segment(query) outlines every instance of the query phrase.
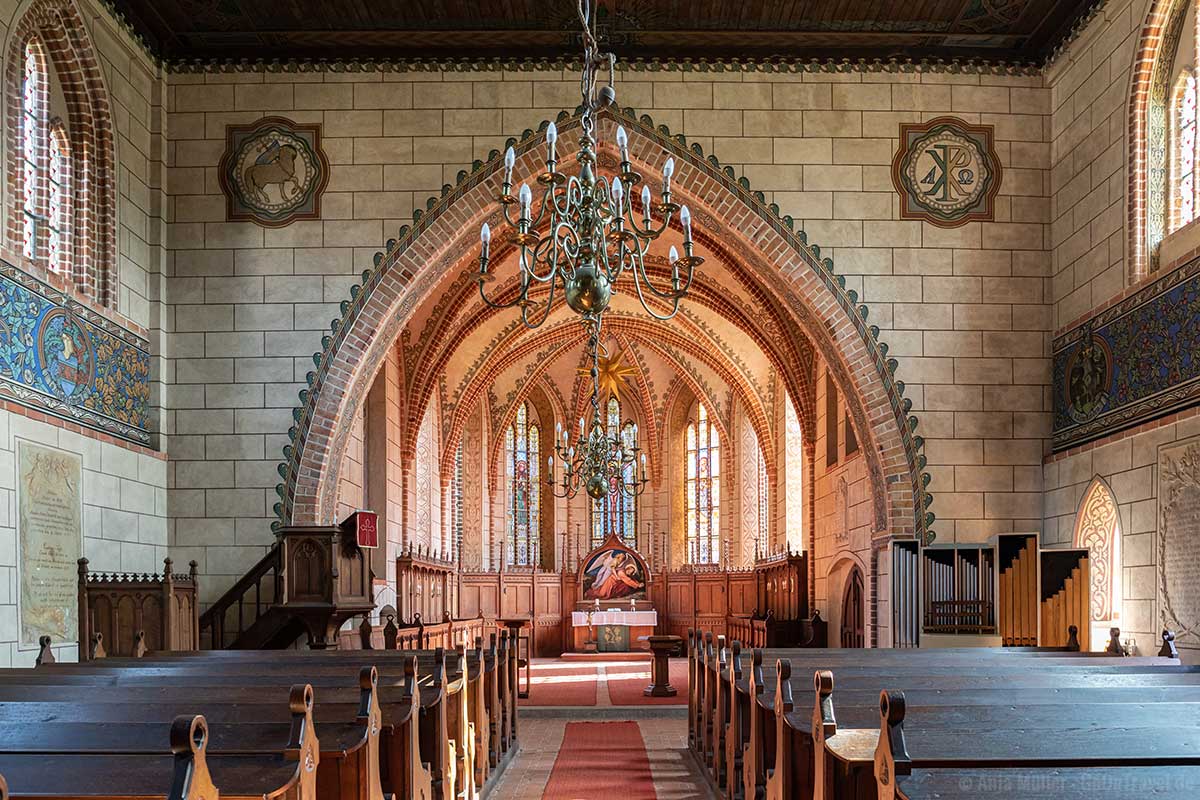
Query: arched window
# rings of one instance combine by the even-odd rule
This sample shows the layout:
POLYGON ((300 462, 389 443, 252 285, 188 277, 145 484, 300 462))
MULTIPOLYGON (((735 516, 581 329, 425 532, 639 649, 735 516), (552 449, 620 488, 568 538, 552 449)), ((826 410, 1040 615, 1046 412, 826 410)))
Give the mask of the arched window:
POLYGON ((23 253, 26 258, 36 261, 38 254, 38 229, 43 218, 41 196, 45 141, 45 129, 44 120, 48 97, 43 49, 38 39, 31 39, 26 44, 24 53, 20 129, 23 229, 23 253))
POLYGON ((689 564, 719 564, 720 551, 720 458, 719 433, 708 417, 708 413, 703 403, 698 403, 696 417, 688 423, 686 434, 685 499, 689 564))
POLYGON ((9 241, 19 241, 27 263, 47 273, 61 288, 70 289, 100 305, 115 305, 116 219, 116 165, 111 108, 97 56, 76 4, 70 0, 34 0, 10 32, 5 84, 9 89, 5 131, 9 187, 6 201, 9 241))
POLYGON ((1169 196, 1169 218, 1168 233, 1173 232, 1195 220, 1197 186, 1195 173, 1197 149, 1197 83, 1194 71, 1188 69, 1179 76, 1172 94, 1171 109, 1171 131, 1169 196))
POLYGON ((1102 647, 1108 640, 1107 628, 1118 624, 1123 596, 1122 588, 1119 517, 1116 501, 1108 486, 1098 476, 1091 483, 1084 495, 1077 518, 1074 540, 1074 547, 1088 549, 1091 590, 1091 616, 1093 624, 1092 644, 1102 647))
MULTIPOLYGON (((591 517, 593 546, 598 545, 611 532, 617 533, 628 546, 633 547, 636 542, 636 496, 621 490, 614 479, 608 495, 604 498, 592 501, 591 517)), ((622 446, 626 452, 632 452, 636 437, 636 427, 632 421, 626 421, 623 425, 620 401, 616 395, 611 395, 606 406, 605 422, 606 432, 609 437, 616 437, 619 430, 622 446)), ((622 477, 627 486, 632 486, 635 478, 634 462, 630 460, 624 464, 622 477)))
POLYGON ((530 409, 528 403, 522 403, 517 412, 516 418, 506 433, 506 457, 508 481, 507 504, 507 563, 511 566, 529 566, 536 563, 536 550, 540 529, 540 503, 539 456, 540 434, 538 426, 530 421, 530 409))
POLYGON ((770 529, 769 518, 770 511, 769 496, 770 491, 765 459, 761 449, 756 449, 757 459, 758 520, 758 529, 756 533, 756 545, 755 552, 757 557, 764 555, 769 543, 769 533, 770 529))
MULTIPOLYGON (((1137 47, 1130 111, 1128 146, 1129 281, 1137 281, 1159 268, 1162 242, 1172 233, 1196 219, 1200 181, 1196 175, 1197 115, 1197 26, 1196 0, 1152 0, 1137 47)), ((1170 261, 1180 253, 1172 252, 1170 261)))
POLYGON ((70 145, 62 120, 55 119, 50 125, 48 138, 47 181, 48 188, 47 219, 47 265, 52 272, 62 275, 70 275, 72 253, 70 231, 72 216, 72 204, 70 145))

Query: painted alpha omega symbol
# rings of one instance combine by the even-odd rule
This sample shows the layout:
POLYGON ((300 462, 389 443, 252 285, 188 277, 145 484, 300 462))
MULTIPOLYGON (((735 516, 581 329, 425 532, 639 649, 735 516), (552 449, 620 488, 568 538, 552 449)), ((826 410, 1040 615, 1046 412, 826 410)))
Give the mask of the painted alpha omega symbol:
POLYGON ((1001 183, 1002 169, 994 149, 994 130, 992 126, 976 126, 951 117, 942 117, 925 123, 901 125, 899 149, 893 162, 893 180, 901 199, 901 217, 905 219, 922 219, 940 227, 957 227, 972 221, 994 220, 994 200, 1001 183))

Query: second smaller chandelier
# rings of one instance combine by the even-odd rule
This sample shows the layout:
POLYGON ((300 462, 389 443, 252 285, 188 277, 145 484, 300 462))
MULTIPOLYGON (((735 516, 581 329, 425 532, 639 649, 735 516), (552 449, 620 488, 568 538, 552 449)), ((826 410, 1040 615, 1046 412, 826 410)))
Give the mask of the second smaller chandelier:
POLYGON ((611 178, 597 174, 594 111, 614 102, 612 54, 599 54, 586 1, 579 5, 584 44, 581 131, 576 159, 577 174, 569 176, 559 171, 557 127, 551 122, 546 129, 547 156, 544 169, 536 178, 541 196, 535 207, 533 191, 523 182, 514 194, 513 177, 516 154, 511 146, 505 153, 502 190, 497 198, 511 232, 508 239, 519 248, 520 285, 516 298, 503 302, 487 296, 484 285, 496 279, 490 264, 491 230, 486 223, 482 226, 478 281, 482 300, 494 308, 519 307, 523 323, 531 329, 540 326, 549 316, 560 288, 569 307, 587 321, 595 321, 607 309, 618 280, 627 271, 632 273, 634 289, 644 309, 658 320, 671 319, 689 290, 696 269, 704 260, 694 255, 690 211, 672 200, 673 158, 664 163, 661 198, 657 202, 629 161, 627 132, 620 126, 615 133, 620 161, 617 174, 611 178), (653 282, 644 263, 650 245, 666 231, 676 215, 683 233, 683 257, 671 246, 669 256, 669 277, 653 282), (598 68, 607 65, 610 83, 597 91, 598 68), (544 301, 531 297, 531 292, 544 286, 549 290, 544 301))

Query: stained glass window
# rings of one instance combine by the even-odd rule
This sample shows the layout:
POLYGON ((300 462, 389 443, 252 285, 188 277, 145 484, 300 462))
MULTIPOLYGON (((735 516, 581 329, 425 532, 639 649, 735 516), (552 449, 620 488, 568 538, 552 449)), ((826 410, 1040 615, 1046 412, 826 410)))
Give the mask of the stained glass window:
POLYGON ((540 487, 539 474, 540 434, 538 426, 531 422, 528 402, 519 407, 515 420, 506 433, 506 455, 509 485, 507 511, 508 565, 513 566, 532 566, 535 562, 540 529, 540 487))
POLYGON ((69 274, 68 226, 70 219, 70 195, 69 188, 70 166, 69 143, 61 122, 55 121, 50 127, 48 142, 48 199, 46 221, 48 237, 47 263, 51 270, 60 274, 69 274))
POLYGON ((769 487, 765 461, 761 448, 757 452, 758 523, 756 546, 756 556, 761 556, 766 552, 769 541, 769 487))
POLYGON ((40 44, 35 40, 30 40, 25 47, 24 71, 22 93, 21 137, 22 165, 23 253, 26 258, 33 259, 37 256, 37 230, 40 219, 39 193, 42 185, 42 162, 44 102, 46 96, 45 81, 40 44))
POLYGON ((719 564, 720 526, 720 455, 718 430, 709 420, 707 409, 699 403, 696 418, 688 424, 686 435, 686 478, 685 482, 688 560, 695 564, 719 564))
POLYGON ((1196 195, 1197 99, 1196 77, 1189 72, 1180 76, 1173 95, 1171 177, 1170 232, 1191 223, 1196 217, 1196 195))
MULTIPOLYGON (((611 482, 609 494, 605 498, 593 500, 591 516, 593 545, 597 545, 611 532, 617 533, 627 545, 634 547, 636 540, 636 499, 620 489, 614 477, 611 482)), ((605 409, 605 422, 606 432, 609 437, 616 437, 619 430, 623 448, 630 452, 636 440, 635 425, 631 421, 622 426, 621 404, 617 396, 611 395, 605 409)), ((622 479, 631 486, 635 477, 634 462, 630 460, 623 468, 622 479)))

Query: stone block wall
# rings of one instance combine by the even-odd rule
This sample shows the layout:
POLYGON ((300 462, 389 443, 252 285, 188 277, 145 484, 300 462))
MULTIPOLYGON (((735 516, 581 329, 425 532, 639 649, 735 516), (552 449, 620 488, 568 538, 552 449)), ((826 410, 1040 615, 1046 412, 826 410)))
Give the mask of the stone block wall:
MULTIPOLYGON (((16 605, 19 589, 17 566, 17 439, 25 439, 80 454, 83 462, 83 552, 97 571, 159 572, 168 553, 167 502, 167 465, 165 456, 7 403, 0 407, 0 567, 0 666, 30 666, 38 650, 20 648, 16 605)), ((151 428, 159 429, 165 394, 161 371, 164 342, 160 331, 161 269, 165 254, 164 227, 162 97, 165 86, 158 69, 99 1, 85 0, 78 5, 104 76, 112 114, 116 148, 117 230, 116 319, 149 334, 152 360, 151 428)), ((9 34, 30 4, 26 2, 0 1, 0 38, 5 52, 14 45, 9 34)), ((0 243, 5 259, 26 270, 18 243, 5 240, 0 243)), ((74 660, 77 647, 66 642, 55 648, 59 659, 74 660)))
MULTIPOLYGON (((899 364, 927 443, 941 539, 977 540, 1000 530, 1028 529, 1041 517, 1040 465, 1048 432, 1048 246, 1050 94, 1039 76, 921 73, 780 74, 622 71, 617 79, 619 99, 729 163, 796 220, 867 304, 899 364), (901 124, 947 114, 996 126, 997 147, 1006 172, 995 221, 948 230, 901 218, 890 167, 901 124)), ((220 72, 169 76, 167 88, 170 211, 168 309, 164 324, 173 345, 167 369, 174 399, 168 423, 177 529, 193 531, 185 546, 219 582, 233 580, 229 567, 248 559, 231 551, 268 543, 278 456, 305 373, 340 300, 382 243, 411 218, 412 208, 510 136, 578 105, 577 74, 552 70, 537 71, 298 73, 220 72), (298 222, 279 230, 226 221, 216 174, 228 124, 249 122, 269 113, 321 124, 332 173, 320 221, 298 222), (235 544, 206 545, 203 528, 234 524, 235 544)))

